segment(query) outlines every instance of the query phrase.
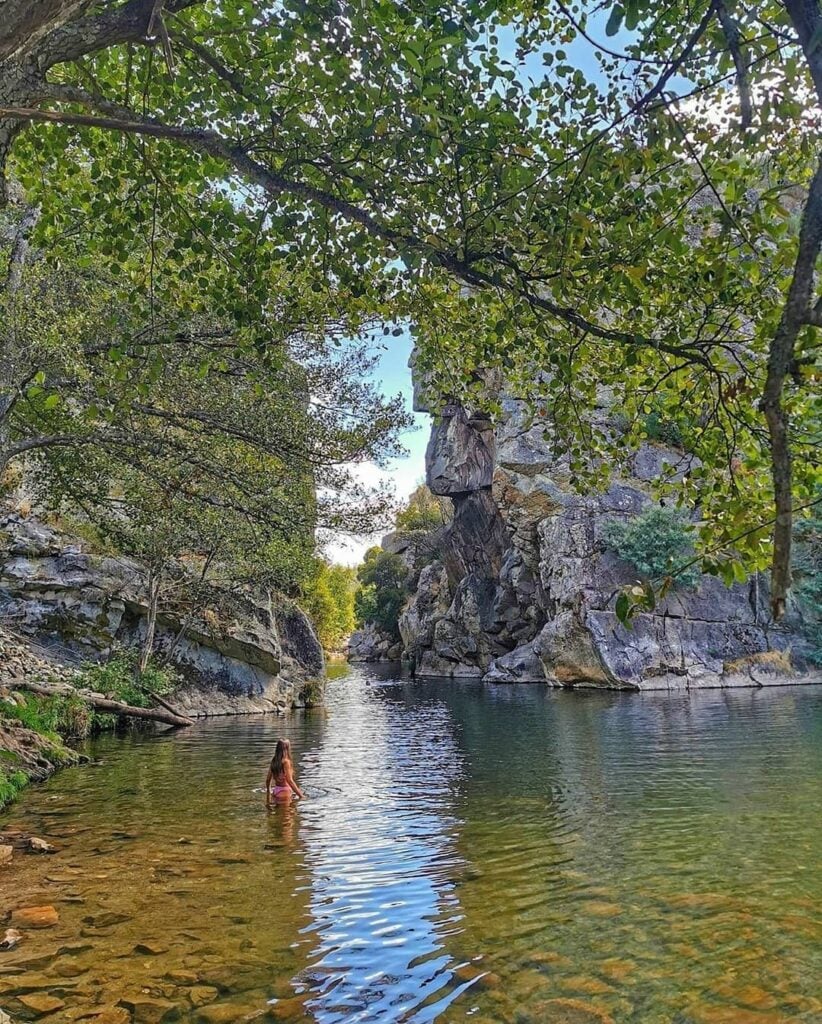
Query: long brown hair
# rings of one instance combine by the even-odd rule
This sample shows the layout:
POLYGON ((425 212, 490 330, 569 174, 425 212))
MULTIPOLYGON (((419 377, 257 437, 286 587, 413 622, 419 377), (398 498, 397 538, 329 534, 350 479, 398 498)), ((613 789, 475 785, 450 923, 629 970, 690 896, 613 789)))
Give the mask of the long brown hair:
POLYGON ((279 739, 277 742, 274 755, 271 762, 270 769, 275 779, 284 774, 285 770, 284 766, 285 762, 291 760, 291 745, 289 739, 279 739))

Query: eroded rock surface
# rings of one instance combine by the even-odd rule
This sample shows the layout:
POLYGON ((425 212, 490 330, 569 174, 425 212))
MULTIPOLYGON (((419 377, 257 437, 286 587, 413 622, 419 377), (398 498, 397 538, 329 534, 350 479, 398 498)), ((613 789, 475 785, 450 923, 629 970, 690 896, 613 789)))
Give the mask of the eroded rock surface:
POLYGON ((661 475, 686 471, 688 455, 650 442, 636 453, 623 477, 615 477, 605 493, 581 496, 572 488, 566 460, 553 452, 545 423, 530 418, 522 403, 503 397, 503 417, 493 428, 484 418, 451 403, 434 424, 427 454, 427 483, 433 492, 452 499, 454 519, 438 538, 439 556, 420 570, 415 593, 402 613, 400 627, 407 656, 419 676, 473 676, 494 682, 545 682, 559 686, 593 686, 635 689, 673 689, 808 681, 817 677, 796 675, 783 651, 801 655, 801 643, 791 629, 771 623, 766 580, 759 575, 727 589, 717 578, 703 576, 694 588, 676 587, 652 613, 639 615, 629 631, 620 624, 613 610, 619 588, 636 580, 636 572, 609 550, 604 538, 605 525, 612 519, 630 519, 651 505, 650 484, 661 475))
MULTIPOLYGON (((323 676, 324 666, 323 650, 307 617, 294 603, 275 595, 258 598, 211 589, 202 612, 191 617, 182 609, 164 606, 158 616, 156 647, 160 655, 173 646, 172 660, 188 683, 179 698, 188 715, 270 710, 277 704, 299 704, 307 681, 323 676)), ((0 521, 0 617, 15 629, 52 647, 58 660, 62 654, 74 661, 102 657, 115 643, 136 644, 144 633, 147 611, 144 568, 133 560, 85 551, 81 543, 33 517, 7 514, 0 521)))

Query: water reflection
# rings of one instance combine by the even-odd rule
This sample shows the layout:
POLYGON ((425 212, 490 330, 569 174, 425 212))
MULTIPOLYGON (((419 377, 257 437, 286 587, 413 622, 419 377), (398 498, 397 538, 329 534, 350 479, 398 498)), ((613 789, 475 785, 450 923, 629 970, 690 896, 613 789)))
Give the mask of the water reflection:
POLYGON ((460 913, 453 880, 460 861, 455 839, 461 825, 454 813, 452 789, 461 776, 462 757, 454 739, 452 716, 444 701, 428 701, 424 714, 407 715, 392 683, 368 686, 353 683, 336 701, 320 744, 304 761, 306 777, 315 788, 340 793, 338 799, 307 802, 303 809, 306 842, 311 873, 312 940, 311 965, 298 980, 298 986, 309 994, 305 1005, 318 1019, 331 1024, 344 1021, 432 1021, 456 995, 443 939, 459 925, 460 913))
POLYGON ((1 905, 54 903, 61 915, 58 927, 34 933, 0 961, 0 1003, 16 1019, 30 1019, 17 996, 47 987, 72 1013, 142 997, 169 1005, 191 1024, 265 1018, 292 1022, 393 1024, 469 1020, 477 1024, 779 1024, 822 1021, 822 946, 818 910, 822 889, 822 690, 796 689, 669 695, 553 692, 539 687, 484 687, 468 683, 405 684, 356 672, 330 683, 328 713, 207 723, 178 734, 96 744, 100 767, 68 771, 27 795, 3 823, 62 840, 65 849, 54 859, 21 858, 1 905), (292 739, 299 779, 310 799, 266 811, 260 789, 277 736, 292 739))

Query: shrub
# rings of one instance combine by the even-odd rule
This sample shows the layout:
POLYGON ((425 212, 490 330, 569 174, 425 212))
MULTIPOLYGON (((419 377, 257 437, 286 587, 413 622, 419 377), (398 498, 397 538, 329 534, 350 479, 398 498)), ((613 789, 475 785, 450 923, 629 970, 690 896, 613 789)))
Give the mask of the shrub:
POLYGON ((94 713, 80 697, 66 696, 43 697, 30 694, 20 694, 20 703, 3 705, 2 712, 6 717, 15 719, 27 728, 49 738, 55 743, 59 743, 61 737, 76 739, 86 738, 93 729, 95 717, 94 713))
POLYGON ((684 586, 694 586, 701 575, 697 566, 692 566, 677 572, 677 568, 686 564, 695 556, 690 523, 682 513, 664 508, 653 508, 626 522, 614 520, 607 524, 604 533, 605 542, 620 558, 632 565, 642 579, 649 582, 656 581, 672 575, 677 583, 684 586))
POLYGON ((680 425, 675 421, 655 410, 653 410, 645 416, 643 424, 645 433, 649 439, 663 443, 675 448, 681 449, 685 447, 683 432, 680 425))
POLYGON ((395 529, 402 533, 431 532, 438 529, 447 523, 451 517, 451 504, 442 498, 435 496, 425 484, 420 484, 410 496, 406 505, 397 515, 395 521, 395 529))
POLYGON ((162 696, 171 693, 181 680, 173 668, 150 662, 142 673, 137 674, 138 652, 127 648, 118 649, 105 663, 85 665, 76 684, 96 691, 119 701, 139 707, 149 707, 152 702, 150 692, 162 696))
POLYGON ((13 801, 28 782, 28 776, 23 772, 18 770, 9 772, 0 767, 0 808, 13 801))

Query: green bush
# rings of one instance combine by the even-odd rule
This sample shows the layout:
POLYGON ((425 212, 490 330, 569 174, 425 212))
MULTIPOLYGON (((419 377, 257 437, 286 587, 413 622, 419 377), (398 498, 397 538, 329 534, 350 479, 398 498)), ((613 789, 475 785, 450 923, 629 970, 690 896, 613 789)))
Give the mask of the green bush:
POLYGON ((420 533, 431 532, 438 529, 447 523, 451 517, 451 509, 450 502, 433 494, 425 484, 420 484, 410 496, 406 505, 397 515, 395 521, 395 529, 402 533, 420 533))
POLYGON ((0 808, 13 801, 28 782, 28 778, 24 772, 20 771, 12 771, 8 772, 0 766, 0 808))
POLYGON ((80 697, 66 696, 43 697, 30 694, 21 694, 22 702, 15 704, 2 705, 2 714, 8 718, 14 718, 27 728, 47 737, 55 743, 59 743, 61 738, 83 739, 94 730, 96 716, 92 709, 80 697))
POLYGON ((181 681, 173 668, 151 662, 142 673, 137 674, 138 652, 127 648, 118 649, 105 663, 85 665, 82 670, 77 685, 103 694, 119 701, 139 707, 149 707, 153 702, 149 693, 155 693, 161 696, 169 695, 181 681))
POLYGON ((677 584, 684 586, 695 586, 700 576, 698 566, 692 566, 677 572, 678 567, 685 565, 694 557, 694 550, 691 526, 683 513, 663 508, 653 508, 626 522, 615 520, 607 524, 604 533, 606 544, 622 559, 632 565, 642 579, 651 582, 673 575, 677 584))

